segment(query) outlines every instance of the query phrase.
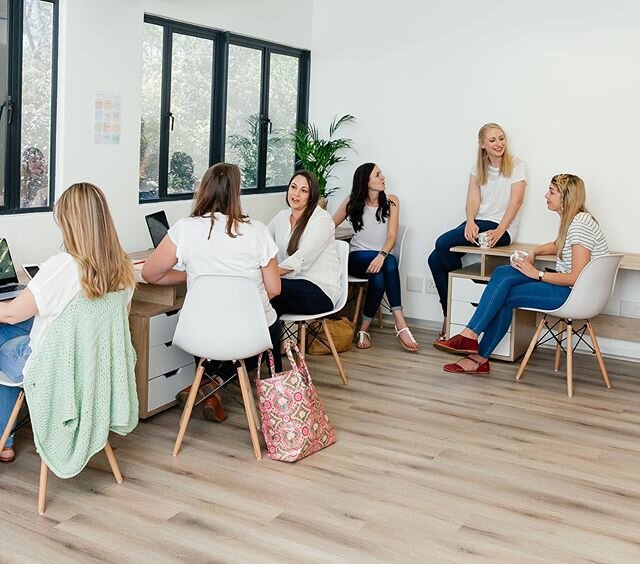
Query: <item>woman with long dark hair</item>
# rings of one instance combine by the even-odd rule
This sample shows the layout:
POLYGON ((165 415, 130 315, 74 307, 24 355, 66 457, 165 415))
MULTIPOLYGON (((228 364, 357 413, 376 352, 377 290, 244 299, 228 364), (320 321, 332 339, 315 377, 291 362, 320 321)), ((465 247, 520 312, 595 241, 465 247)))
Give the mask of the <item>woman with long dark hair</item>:
POLYGON ((278 270, 281 277, 281 293, 270 301, 279 316, 285 313, 300 314, 318 314, 332 310, 340 295, 340 263, 335 244, 335 227, 330 213, 318 206, 320 192, 317 179, 313 173, 302 170, 294 173, 289 183, 286 199, 288 208, 278 213, 269 224, 268 228, 278 247, 278 270))
POLYGON ((368 330, 386 292, 395 322, 396 335, 402 347, 408 351, 415 352, 421 349, 408 327, 402 311, 400 282, 397 259, 390 253, 396 243, 399 221, 399 198, 391 193, 388 197, 385 191, 385 178, 376 163, 365 163, 357 168, 354 174, 351 195, 342 202, 333 217, 335 225, 339 225, 346 219, 350 222, 355 233, 350 243, 349 266, 349 273, 360 278, 368 278, 368 286, 360 329, 357 333, 357 346, 362 349, 371 348, 371 337, 368 330))

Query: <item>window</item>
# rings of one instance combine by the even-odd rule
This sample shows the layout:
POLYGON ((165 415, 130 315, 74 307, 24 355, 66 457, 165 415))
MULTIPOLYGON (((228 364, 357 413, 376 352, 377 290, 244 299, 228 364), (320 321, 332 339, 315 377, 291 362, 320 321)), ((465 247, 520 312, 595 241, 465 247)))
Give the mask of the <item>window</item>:
POLYGON ((243 191, 249 193, 283 190, 295 167, 295 154, 290 135, 298 122, 307 119, 309 52, 149 16, 145 16, 143 42, 143 71, 139 193, 140 201, 152 201, 191 198, 201 176, 211 164, 225 160, 240 165, 243 191))
POLYGON ((51 208, 53 201, 56 69, 57 49, 57 0, 0 0, 0 212, 9 213, 46 210, 51 208))

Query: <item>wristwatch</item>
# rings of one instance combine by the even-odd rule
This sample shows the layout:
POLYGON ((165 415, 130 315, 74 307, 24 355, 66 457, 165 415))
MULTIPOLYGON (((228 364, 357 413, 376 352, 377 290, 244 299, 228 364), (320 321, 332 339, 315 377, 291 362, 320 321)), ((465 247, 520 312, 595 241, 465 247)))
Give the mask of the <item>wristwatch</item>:
POLYGON ((538 281, 543 281, 543 276, 544 278, 545 273, 544 271, 538 271, 538 281))
POLYGON ((385 250, 380 250, 379 253, 379 255, 381 255, 386 258, 388 256, 388 252, 384 251, 385 250))

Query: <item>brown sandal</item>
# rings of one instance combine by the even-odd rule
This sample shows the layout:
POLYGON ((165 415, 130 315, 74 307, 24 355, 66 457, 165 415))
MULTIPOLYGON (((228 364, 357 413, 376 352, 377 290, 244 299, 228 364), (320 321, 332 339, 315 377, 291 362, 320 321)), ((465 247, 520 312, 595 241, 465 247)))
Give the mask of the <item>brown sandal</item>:
POLYGON ((4 447, 0 453, 0 463, 10 463, 14 461, 15 459, 15 452, 13 448, 14 447, 4 447))

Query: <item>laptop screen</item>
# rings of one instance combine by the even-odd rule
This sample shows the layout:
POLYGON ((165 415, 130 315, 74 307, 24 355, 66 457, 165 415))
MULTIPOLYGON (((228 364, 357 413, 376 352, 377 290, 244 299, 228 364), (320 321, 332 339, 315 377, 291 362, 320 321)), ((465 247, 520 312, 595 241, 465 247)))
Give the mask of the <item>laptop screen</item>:
POLYGON ((6 239, 2 238, 0 241, 0 285, 9 284, 17 284, 18 281, 15 269, 11 257, 6 239))
POLYGON ((154 248, 158 246, 169 230, 169 226, 165 211, 163 210, 145 216, 146 221, 152 241, 154 248))

